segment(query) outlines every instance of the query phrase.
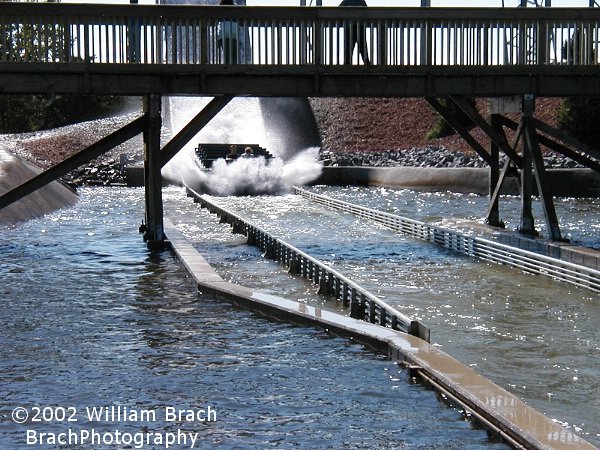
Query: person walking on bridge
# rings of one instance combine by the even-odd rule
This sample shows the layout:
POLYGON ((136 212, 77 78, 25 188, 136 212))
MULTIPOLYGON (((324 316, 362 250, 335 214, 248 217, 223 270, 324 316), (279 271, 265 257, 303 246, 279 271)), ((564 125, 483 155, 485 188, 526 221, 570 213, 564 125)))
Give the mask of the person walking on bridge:
MULTIPOLYGON (((368 50, 366 44, 366 30, 363 21, 352 21, 348 26, 344 27, 344 64, 352 64, 352 57, 355 47, 358 46, 359 55, 361 56, 365 65, 370 65, 368 50)), ((343 0, 339 6, 342 7, 367 7, 365 0, 343 0)))
MULTIPOLYGON (((221 50, 223 63, 228 64, 238 64, 239 60, 240 46, 239 42, 240 38, 240 31, 237 22, 234 20, 224 20, 219 24, 217 32, 217 41, 218 45, 221 50)), ((221 0, 219 5, 229 5, 233 6, 236 4, 234 0, 221 0)))

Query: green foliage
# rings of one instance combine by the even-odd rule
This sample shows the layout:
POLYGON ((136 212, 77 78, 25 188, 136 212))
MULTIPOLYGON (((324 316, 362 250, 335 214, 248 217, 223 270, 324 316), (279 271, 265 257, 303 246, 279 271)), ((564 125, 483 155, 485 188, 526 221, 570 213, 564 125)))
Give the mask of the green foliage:
POLYGON ((115 96, 62 96, 48 94, 50 95, 6 95, 0 96, 0 133, 14 133, 35 131, 63 126, 69 124, 106 117, 117 112, 123 107, 124 98, 115 96))
POLYGON ((564 63, 571 65, 576 64, 588 64, 595 61, 595 54, 593 36, 589 30, 578 29, 571 37, 563 42, 561 53, 562 58, 564 63))
POLYGON ((432 140, 443 137, 448 136, 454 133, 454 131, 440 115, 435 123, 431 129, 426 133, 425 138, 427 140, 432 140))
MULTIPOLYGON (((52 61, 58 58, 58 53, 63 52, 68 48, 68 40, 66 30, 61 26, 57 24, 19 24, 8 21, 0 24, 0 51, 4 59, 11 61, 20 61, 41 60, 52 61)), ((12 2, 27 2, 56 3, 59 1, 53 0, 12 0, 12 2)))
MULTIPOLYGON (((439 115, 438 119, 431 129, 425 134, 425 139, 430 140, 449 136, 455 133, 454 129, 439 115)), ((438 98, 438 101, 446 108, 452 112, 452 114, 456 116, 461 124, 467 128, 472 128, 474 125, 471 119, 453 102, 445 98, 438 98)), ((475 100, 469 97, 468 102, 475 110, 476 107, 475 100)))
POLYGON ((600 123, 600 98, 572 98, 564 98, 562 105, 558 109, 556 113, 558 127, 564 131, 582 142, 591 146, 597 147, 600 139, 600 129, 597 124, 600 123))
MULTIPOLYGON (((72 123, 104 117, 118 111, 122 106, 124 101, 121 97, 101 96, 62 96, 51 94, 43 95, 0 95, 0 132, 7 133, 34 131, 61 126, 72 123)), ((32 60, 50 62, 59 61, 64 54, 68 54, 70 42, 68 27, 59 24, 39 23, 24 24, 7 22, 0 23, 0 53, 5 60, 16 62, 32 60)), ((58 2, 58 0, 12 0, 26 2, 58 2)))

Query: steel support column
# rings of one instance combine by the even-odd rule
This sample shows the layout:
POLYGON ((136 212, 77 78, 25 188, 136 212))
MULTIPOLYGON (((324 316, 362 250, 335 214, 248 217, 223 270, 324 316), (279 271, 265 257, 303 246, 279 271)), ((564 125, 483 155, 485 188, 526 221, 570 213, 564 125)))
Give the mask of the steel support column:
POLYGON ((160 141, 162 120, 161 119, 161 95, 146 95, 144 98, 144 112, 147 118, 146 125, 144 132, 144 168, 146 221, 144 239, 148 243, 149 247, 161 246, 164 241, 162 189, 160 141))

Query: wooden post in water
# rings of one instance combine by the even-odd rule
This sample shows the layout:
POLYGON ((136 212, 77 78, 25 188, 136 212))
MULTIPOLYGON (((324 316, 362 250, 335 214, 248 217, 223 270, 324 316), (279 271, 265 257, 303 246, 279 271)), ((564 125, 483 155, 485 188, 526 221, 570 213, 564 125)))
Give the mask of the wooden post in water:
MULTIPOLYGON (((500 218, 499 209, 499 196, 495 196, 494 193, 497 185, 500 179, 500 170, 499 165, 490 165, 489 172, 489 200, 490 202, 486 221, 489 225, 496 226, 504 226, 500 218)), ((503 132, 502 127, 499 121, 497 114, 490 114, 490 124, 493 129, 500 133, 503 132)), ((499 162, 499 146, 492 140, 490 140, 490 155, 493 160, 499 162)))
MULTIPOLYGON (((521 216, 519 232, 523 234, 534 235, 538 234, 535 229, 534 220, 532 210, 533 181, 532 166, 532 151, 526 139, 522 139, 522 156, 521 179, 521 216)), ((530 126, 530 121, 532 117, 535 101, 531 95, 525 95, 523 99, 523 116, 524 126, 530 126)))
POLYGON ((539 197, 542 205, 547 226, 549 239, 563 241, 561 234, 551 191, 546 175, 543 158, 539 143, 537 131, 534 125, 533 113, 535 109, 535 96, 526 94, 523 99, 523 110, 522 114, 523 134, 522 145, 523 151, 521 173, 521 225, 519 231, 524 234, 535 235, 540 234, 535 230, 532 209, 533 182, 535 181, 539 197))
POLYGON ((160 140, 162 120, 161 119, 161 95, 146 95, 144 98, 144 112, 146 116, 146 124, 144 132, 144 167, 146 222, 144 238, 150 247, 163 245, 164 239, 162 190, 160 140))

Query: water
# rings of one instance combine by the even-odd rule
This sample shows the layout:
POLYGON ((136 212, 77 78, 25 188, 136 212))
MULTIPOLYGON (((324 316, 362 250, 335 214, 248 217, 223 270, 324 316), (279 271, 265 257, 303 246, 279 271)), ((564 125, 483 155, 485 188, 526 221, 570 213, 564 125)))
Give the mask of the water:
MULTIPOLYGON (((523 399, 532 406, 600 446, 600 372, 597 367, 600 350, 600 298, 597 294, 513 269, 474 260, 390 231, 375 224, 313 205, 299 196, 288 195, 276 197, 242 197, 214 198, 217 202, 329 264, 408 315, 423 321, 432 331, 432 341, 443 350, 523 399)), ((340 310, 340 305, 314 296, 315 287, 304 281, 293 281, 277 263, 260 259, 258 251, 245 246, 243 238, 231 234, 227 225, 217 224, 206 211, 197 211, 194 219, 180 219, 182 229, 225 277, 257 288, 262 287, 307 302, 340 310)), ((423 220, 444 223, 463 218, 476 219, 478 206, 485 206, 485 199, 477 196, 450 194, 430 194, 367 188, 317 187, 316 191, 423 220)), ((582 209, 566 199, 560 206, 563 228, 576 240, 598 244, 598 238, 589 231, 594 229, 599 206, 598 200, 581 200, 582 209)), ((517 200, 506 198, 505 210, 509 213, 517 200)))
MULTIPOLYGON (((315 192, 331 195, 339 199, 418 220, 443 226, 458 220, 470 220, 482 223, 482 218, 487 210, 488 198, 480 195, 445 192, 416 192, 405 189, 390 189, 382 187, 365 189, 352 187, 339 189, 322 186, 315 188, 315 192)), ((600 249, 600 223, 595 219, 600 212, 600 198, 554 198, 555 206, 559 223, 563 237, 569 239, 572 243, 592 248, 600 249)), ((520 198, 511 196, 502 196, 500 202, 500 216, 510 231, 518 228, 520 221, 520 198)), ((546 226, 541 204, 538 198, 534 198, 532 207, 537 229, 542 235, 546 235, 546 226)))
MULTIPOLYGON (((348 340, 331 337, 319 330, 270 321, 196 291, 194 284, 168 253, 153 255, 146 250, 136 229, 143 216, 143 189, 85 188, 79 205, 16 227, 3 229, 0 239, 1 273, 0 356, 0 392, 4 401, 0 409, 0 448, 26 448, 26 433, 73 433, 94 428, 105 444, 77 444, 68 448, 138 448, 135 439, 150 433, 198 433, 197 448, 474 448, 506 448, 463 420, 459 411, 442 405, 433 392, 407 380, 407 374, 396 365, 348 340), (119 406, 135 411, 154 411, 157 415, 140 421, 88 420, 85 408, 119 406), (76 422, 59 421, 15 423, 10 415, 18 405, 33 413, 36 407, 50 407, 47 413, 65 408, 76 422), (167 422, 166 407, 198 411, 211 409, 217 413, 215 422, 167 422), (117 430, 132 441, 129 446, 117 444, 117 430)), ((165 190, 166 208, 175 221, 186 222, 185 233, 199 232, 199 239, 208 241, 210 233, 203 234, 203 222, 214 222, 214 218, 206 217, 178 189, 165 190)), ((166 448, 161 443, 142 448, 166 448)), ((170 448, 190 448, 188 443, 170 448)), ((59 448, 51 443, 40 448, 59 448)), ((270 287, 276 291, 279 279, 270 287)))

